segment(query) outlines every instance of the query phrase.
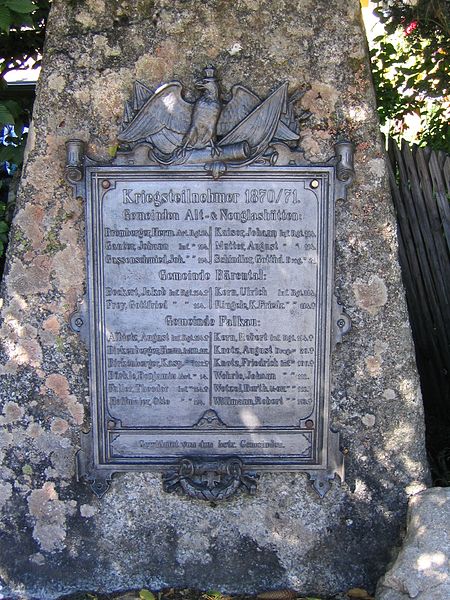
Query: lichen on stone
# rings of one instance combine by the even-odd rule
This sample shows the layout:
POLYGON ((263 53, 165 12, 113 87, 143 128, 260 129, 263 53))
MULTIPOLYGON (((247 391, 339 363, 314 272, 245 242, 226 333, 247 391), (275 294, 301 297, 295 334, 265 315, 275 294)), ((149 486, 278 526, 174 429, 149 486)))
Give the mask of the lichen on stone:
POLYGON ((54 484, 50 482, 46 482, 43 487, 32 491, 27 499, 30 514, 34 519, 33 536, 40 546, 42 551, 51 552, 64 548, 64 541, 66 537, 66 514, 67 510, 64 502, 59 500, 54 484))
POLYGON ((367 283, 358 279, 353 285, 353 289, 355 296, 357 306, 368 312, 370 315, 375 316, 383 306, 387 303, 388 297, 386 283, 377 275, 372 275, 367 282, 367 283))

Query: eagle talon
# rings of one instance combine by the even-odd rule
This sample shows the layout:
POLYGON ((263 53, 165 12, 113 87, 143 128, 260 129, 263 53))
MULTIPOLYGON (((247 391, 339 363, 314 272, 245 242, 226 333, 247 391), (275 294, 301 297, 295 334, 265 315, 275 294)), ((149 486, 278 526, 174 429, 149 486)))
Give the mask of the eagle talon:
POLYGON ((174 151, 174 154, 175 158, 180 159, 184 159, 186 155, 187 149, 186 145, 179 147, 174 151))
POLYGON ((217 156, 218 157, 221 155, 222 151, 212 140, 210 140, 211 152, 211 156, 213 157, 217 156))

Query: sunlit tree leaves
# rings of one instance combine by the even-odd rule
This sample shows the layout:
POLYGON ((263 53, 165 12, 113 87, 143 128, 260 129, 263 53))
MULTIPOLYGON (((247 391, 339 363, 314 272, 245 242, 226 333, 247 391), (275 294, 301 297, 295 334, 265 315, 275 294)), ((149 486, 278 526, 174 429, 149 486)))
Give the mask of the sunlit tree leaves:
POLYGON ((378 0, 375 12, 384 25, 386 34, 374 39, 371 53, 372 69, 382 124, 388 124, 390 134, 399 139, 404 133, 410 116, 414 115, 420 119, 420 128, 417 134, 417 141, 421 144, 430 146, 438 150, 450 151, 450 2, 446 0, 378 0))

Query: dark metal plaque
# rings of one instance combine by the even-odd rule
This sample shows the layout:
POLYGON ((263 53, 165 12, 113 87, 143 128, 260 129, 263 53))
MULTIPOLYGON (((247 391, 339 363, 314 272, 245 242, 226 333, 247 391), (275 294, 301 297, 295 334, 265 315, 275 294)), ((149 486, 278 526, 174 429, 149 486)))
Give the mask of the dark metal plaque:
MULTIPOLYGON (((107 166, 82 158, 80 142, 68 143, 68 177, 86 195, 88 289, 87 312, 80 311, 72 320, 74 328, 85 333, 89 345, 92 426, 79 457, 79 474, 92 480, 94 491, 102 495, 113 472, 132 470, 163 470, 166 491, 178 489, 197 498, 214 499, 226 498, 242 486, 253 494, 257 485, 254 471, 307 470, 321 496, 336 473, 343 477, 337 434, 329 429, 329 380, 331 347, 350 326, 333 295, 334 198, 342 193, 342 171, 349 160, 345 144, 335 161, 326 165, 296 165, 289 147, 275 153, 288 156, 275 168, 268 159, 248 165, 227 165, 228 146, 237 142, 231 135, 230 144, 208 150, 188 142, 181 149, 171 148, 172 160, 155 157, 158 145, 135 145, 107 166)), ((125 124, 129 143, 133 128, 125 124)), ((246 161, 252 154, 252 146, 244 152, 246 161)))

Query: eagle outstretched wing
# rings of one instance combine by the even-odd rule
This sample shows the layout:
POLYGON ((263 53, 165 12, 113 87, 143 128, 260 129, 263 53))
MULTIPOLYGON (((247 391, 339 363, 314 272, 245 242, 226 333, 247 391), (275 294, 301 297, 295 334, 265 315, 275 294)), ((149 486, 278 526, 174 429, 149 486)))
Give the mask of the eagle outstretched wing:
POLYGON ((240 85, 236 85, 231 88, 232 97, 223 107, 217 126, 217 136, 223 136, 228 133, 255 109, 261 102, 260 98, 255 94, 240 85))
POLYGON ((220 140, 219 146, 246 141, 251 146, 253 156, 265 150, 272 139, 279 126, 281 114, 286 112, 287 98, 287 83, 284 83, 265 100, 255 108, 224 137, 220 140))
MULTIPOLYGON (((235 85, 232 89, 232 98, 223 108, 217 126, 217 135, 220 137, 226 135, 234 128, 258 106, 261 104, 261 100, 257 95, 240 85, 235 85)), ((282 141, 295 141, 299 139, 292 103, 297 99, 295 95, 287 101, 287 111, 282 113, 280 120, 274 135, 274 139, 282 141)))
POLYGON ((193 105, 181 98, 182 84, 178 82, 172 82, 161 87, 148 99, 136 115, 124 128, 119 134, 118 139, 123 142, 133 143, 140 141, 149 141, 159 150, 164 153, 169 154, 181 145, 183 138, 190 126, 191 116, 193 105))

